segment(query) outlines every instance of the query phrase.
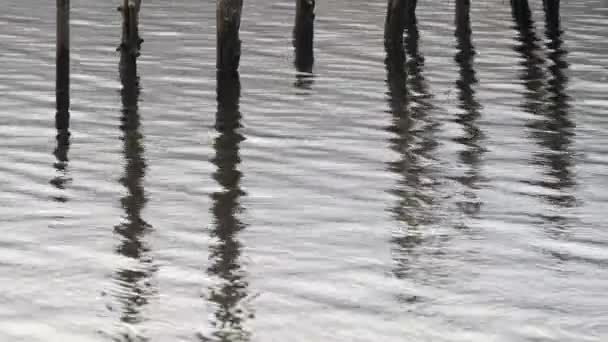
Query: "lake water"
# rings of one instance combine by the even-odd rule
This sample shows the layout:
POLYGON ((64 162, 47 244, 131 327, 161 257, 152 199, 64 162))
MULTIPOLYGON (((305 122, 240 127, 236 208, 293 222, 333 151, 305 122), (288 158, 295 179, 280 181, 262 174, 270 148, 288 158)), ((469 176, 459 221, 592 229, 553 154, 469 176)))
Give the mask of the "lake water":
POLYGON ((55 130, 55 1, 0 1, 0 341, 351 341, 606 341, 608 329, 608 0, 561 1, 561 28, 546 22, 541 0, 530 0, 531 14, 512 12, 509 0, 472 1, 470 25, 454 23, 454 1, 420 0, 416 23, 405 31, 405 65, 399 50, 387 56, 383 41, 386 1, 340 0, 318 2, 315 26, 315 63, 312 74, 296 72, 291 37, 295 1, 245 0, 241 33, 244 45, 239 78, 217 84, 215 66, 215 1, 144 1, 141 16, 142 53, 136 64, 139 79, 119 77, 120 14, 115 11, 117 1, 72 0, 71 135, 55 130))

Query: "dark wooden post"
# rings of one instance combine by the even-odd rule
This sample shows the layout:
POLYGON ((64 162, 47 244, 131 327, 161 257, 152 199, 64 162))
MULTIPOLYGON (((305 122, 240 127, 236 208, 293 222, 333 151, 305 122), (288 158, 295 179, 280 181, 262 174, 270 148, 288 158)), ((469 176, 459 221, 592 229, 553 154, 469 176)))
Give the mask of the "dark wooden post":
POLYGON ((531 24, 532 20, 531 19, 531 11, 529 5, 528 0, 511 0, 512 14, 516 21, 518 25, 523 26, 521 27, 526 27, 531 24))
POLYGON ((417 0, 402 0, 406 2, 405 6, 406 16, 406 22, 408 25, 412 25, 416 23, 416 13, 415 15, 417 4, 417 0))
POLYGON ((393 47, 398 49, 403 47, 403 35, 405 27, 405 4, 406 0, 389 0, 388 3, 387 13, 385 25, 385 41, 387 49, 392 46, 393 47))
POLYGON ((217 29, 217 70, 226 72, 238 70, 241 52, 241 41, 239 37, 239 33, 243 1, 241 0, 218 0, 216 13, 217 29))
POLYGON ((69 95, 70 81, 70 35, 69 24, 70 0, 57 0, 56 46, 56 98, 57 118, 56 123, 59 128, 68 128, 69 124, 69 117, 65 114, 68 112, 70 99, 69 95))
POLYGON ((385 26, 385 42, 394 46, 402 45, 403 41, 403 34, 406 26, 409 26, 415 24, 416 18, 415 13, 417 2, 417 0, 389 0, 388 5, 387 16, 385 26))
POLYGON ((123 5, 119 6, 118 9, 122 14, 123 18, 122 37, 120 48, 125 49, 133 55, 138 56, 140 47, 143 40, 140 38, 138 25, 139 19, 139 13, 141 6, 141 0, 123 0, 123 5))
POLYGON ((560 30, 560 0, 543 0, 545 15, 546 26, 549 31, 556 33, 560 30))
POLYGON ((455 12, 456 30, 456 35, 459 40, 467 40, 460 37, 470 37, 470 4, 470 0, 456 0, 455 12))
POLYGON ((293 42, 295 50, 295 64, 298 71, 307 72, 311 72, 314 61, 314 51, 313 53, 314 38, 315 0, 296 0, 296 9, 294 30, 293 34, 294 38, 293 42))

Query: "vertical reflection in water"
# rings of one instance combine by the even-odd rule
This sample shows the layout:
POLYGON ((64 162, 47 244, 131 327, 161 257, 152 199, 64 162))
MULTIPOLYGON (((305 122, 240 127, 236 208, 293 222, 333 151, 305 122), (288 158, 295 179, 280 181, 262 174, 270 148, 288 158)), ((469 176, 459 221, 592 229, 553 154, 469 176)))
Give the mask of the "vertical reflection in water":
MULTIPOLYGON (((536 116, 527 125, 532 131, 532 136, 542 148, 536 153, 534 162, 547 169, 544 180, 533 184, 543 186, 547 191, 548 195, 542 196, 551 204, 557 206, 556 210, 574 205, 575 198, 566 191, 574 185, 572 170, 573 161, 569 151, 572 135, 573 124, 568 115, 569 100, 565 92, 567 78, 564 71, 568 66, 564 59, 567 52, 562 48, 561 31, 556 7, 545 5, 546 15, 546 35, 548 39, 547 48, 549 52, 548 58, 551 63, 548 68, 548 75, 541 69, 547 62, 540 56, 541 49, 534 31, 534 24, 531 18, 531 14, 527 0, 512 0, 513 14, 519 34, 520 44, 515 48, 522 55, 524 70, 521 77, 527 90, 524 107, 529 113, 536 116)), ((555 226, 562 226, 566 224, 565 219, 561 214, 551 215, 543 215, 544 219, 555 226)))
POLYGON ((540 47, 534 31, 534 23, 532 19, 530 7, 527 0, 511 0, 512 14, 515 21, 515 28, 518 32, 518 38, 519 44, 515 46, 515 51, 521 55, 522 60, 523 71, 520 77, 524 83, 526 90, 524 108, 529 114, 536 114, 542 112, 543 99, 544 95, 543 82, 545 77, 542 68, 544 61, 541 55, 540 47))
POLYGON ((244 136, 239 132, 241 115, 239 110, 240 82, 238 72, 231 73, 217 72, 217 94, 218 108, 216 118, 216 129, 219 134, 214 143, 215 156, 211 161, 217 168, 213 176, 217 183, 221 186, 221 190, 212 194, 211 198, 213 202, 212 212, 214 217, 214 226, 211 233, 216 242, 210 248, 210 265, 207 271, 210 276, 218 279, 218 283, 210 288, 208 300, 215 308, 214 318, 212 322, 214 330, 210 336, 199 335, 200 341, 228 341, 233 342, 248 341, 250 337, 250 332, 246 330, 245 321, 253 316, 246 306, 247 289, 248 285, 245 272, 240 264, 240 257, 242 245, 238 239, 238 233, 245 228, 245 224, 239 220, 239 214, 243 209, 240 205, 240 198, 246 194, 239 185, 243 174, 237 169, 240 163, 239 144, 244 140, 244 136))
MULTIPOLYGON (((567 191, 575 185, 573 172, 574 162, 570 149, 573 136, 574 123, 569 118, 569 98, 565 91, 568 79, 565 73, 569 65, 565 60, 567 52, 562 46, 561 30, 559 15, 559 1, 545 1, 545 32, 547 40, 548 59, 551 63, 548 67, 547 97, 544 109, 542 113, 544 117, 536 121, 532 124, 535 129, 533 135, 545 149, 538 154, 539 160, 548 168, 546 175, 553 179, 542 182, 543 187, 559 192, 546 197, 549 202, 560 207, 570 207, 575 205, 576 199, 567 191)), ((564 224, 559 217, 550 218, 560 225, 564 224)))
POLYGON ((408 24, 404 51, 403 46, 390 41, 386 42, 386 61, 389 102, 393 118, 388 130, 395 135, 390 141, 392 149, 400 155, 400 159, 389 164, 389 170, 401 176, 398 187, 393 191, 399 198, 393 211, 396 218, 403 226, 394 238, 395 248, 394 257, 398 264, 394 272, 397 277, 407 277, 412 271, 413 260, 418 257, 417 246, 424 242, 423 233, 420 228, 433 222, 432 206, 434 202, 434 182, 431 170, 427 165, 437 144, 433 136, 437 126, 427 115, 430 108, 428 87, 423 75, 424 59, 418 49, 419 34, 414 14, 408 24), (406 63, 406 51, 410 59, 406 63))
POLYGON ((144 240, 146 235, 152 227, 143 219, 141 214, 147 201, 143 183, 146 167, 142 142, 143 137, 140 131, 140 117, 138 111, 138 100, 140 89, 135 57, 124 49, 121 53, 120 70, 122 111, 121 126, 125 163, 124 174, 119 181, 126 190, 126 194, 121 199, 121 205, 125 213, 121 223, 115 227, 115 233, 119 235, 121 240, 116 252, 129 260, 127 267, 117 270, 115 278, 119 286, 116 296, 122 308, 120 321, 128 328, 128 332, 123 332, 117 341, 149 341, 137 329, 137 325, 145 321, 142 311, 144 307, 155 293, 151 280, 155 270, 149 249, 144 240))
MULTIPOLYGON (((58 189, 64 190, 66 185, 71 181, 68 171, 68 161, 69 163, 68 155, 70 144, 69 117, 69 111, 67 107, 60 106, 58 105, 55 122, 57 131, 56 140, 56 145, 53 154, 55 156, 56 160, 53 165, 57 172, 57 175, 49 182, 58 189)), ((65 202, 68 200, 66 196, 61 195, 51 197, 56 201, 61 202, 65 202)), ((70 100, 61 100, 65 102, 70 100)))
MULTIPOLYGON (((70 132, 69 130, 70 118, 69 108, 70 104, 70 67, 69 30, 69 3, 58 1, 57 16, 57 40, 56 63, 56 82, 55 86, 56 100, 56 107, 55 124, 57 132, 56 137, 56 146, 53 153, 56 159, 54 164, 57 174, 50 182, 56 189, 64 190, 66 184, 70 182, 70 178, 68 174, 68 154, 70 143, 70 132)), ((53 199, 59 202, 67 202, 67 197, 63 195, 53 196, 53 199)))
POLYGON ((475 98, 475 92, 473 88, 478 82, 474 68, 475 48, 471 39, 470 0, 456 0, 455 15, 455 34, 457 42, 457 52, 454 58, 459 67, 459 80, 455 82, 459 93, 459 107, 463 113, 458 115, 456 122, 461 125, 465 135, 455 140, 467 148, 459 153, 460 160, 469 167, 465 175, 456 179, 467 188, 464 193, 466 200, 462 200, 459 204, 463 213, 472 217, 479 213, 481 205, 474 192, 480 180, 480 164, 482 155, 484 151, 480 144, 483 138, 483 134, 477 124, 480 114, 480 105, 475 98))
POLYGON ((308 91, 312 90, 312 87, 314 83, 314 75, 309 73, 297 73, 296 76, 296 82, 295 80, 294 85, 297 89, 306 90, 297 94, 299 95, 305 95, 309 94, 308 91))

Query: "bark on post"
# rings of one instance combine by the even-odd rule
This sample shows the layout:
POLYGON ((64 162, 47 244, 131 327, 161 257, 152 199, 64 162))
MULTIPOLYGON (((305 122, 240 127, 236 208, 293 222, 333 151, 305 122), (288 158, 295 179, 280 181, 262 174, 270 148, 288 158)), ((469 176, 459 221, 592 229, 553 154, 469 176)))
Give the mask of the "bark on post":
POLYGON ((298 71, 305 72, 311 72, 314 61, 314 51, 313 53, 314 38, 315 0, 296 0, 296 10, 294 30, 293 34, 295 38, 293 42, 295 50, 295 64, 298 71))
POLYGON ((68 112, 70 99, 69 97, 70 79, 70 35, 69 24, 70 0, 57 0, 56 36, 56 98, 57 118, 56 123, 59 128, 68 128, 69 124, 69 119, 66 113, 68 112))
POLYGON ((123 5, 119 6, 118 9, 122 14, 123 19, 122 34, 122 39, 120 48, 125 49, 134 56, 138 56, 140 47, 143 40, 139 35, 139 30, 138 26, 139 22, 139 13, 141 6, 141 0, 123 0, 123 5))
POLYGON ((239 33, 243 1, 241 0, 218 0, 216 13, 217 29, 217 67, 218 71, 228 72, 237 71, 239 66, 241 51, 241 41, 239 37, 239 33))

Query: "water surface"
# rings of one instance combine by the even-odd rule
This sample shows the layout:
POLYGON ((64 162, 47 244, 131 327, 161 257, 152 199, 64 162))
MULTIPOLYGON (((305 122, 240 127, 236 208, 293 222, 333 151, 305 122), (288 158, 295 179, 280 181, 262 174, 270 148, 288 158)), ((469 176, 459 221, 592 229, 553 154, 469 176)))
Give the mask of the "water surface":
POLYGON ((115 52, 120 38, 120 17, 114 3, 85 0, 72 3, 71 127, 68 132, 55 130, 55 3, 2 0, 0 19, 0 241, 0 339, 8 341, 601 341, 608 337, 608 232, 605 228, 608 181, 608 3, 604 1, 562 1, 561 26, 546 20, 541 1, 530 1, 530 11, 512 10, 508 0, 473 1, 469 17, 455 22, 455 1, 418 1, 417 24, 407 27, 403 50, 385 50, 383 42, 385 1, 318 1, 315 29, 315 64, 311 74, 296 71, 291 38, 294 2, 246 0, 242 25, 243 54, 238 77, 215 74, 215 1, 144 1, 141 15, 142 54, 134 67, 115 52))

